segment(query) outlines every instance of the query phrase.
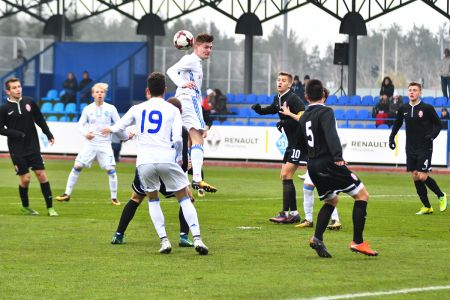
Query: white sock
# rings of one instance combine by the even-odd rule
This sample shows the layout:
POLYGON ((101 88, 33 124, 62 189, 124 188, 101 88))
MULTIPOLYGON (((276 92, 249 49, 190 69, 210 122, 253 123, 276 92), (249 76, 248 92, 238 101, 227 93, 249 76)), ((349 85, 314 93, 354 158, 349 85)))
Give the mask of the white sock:
POLYGON ((179 203, 181 207, 186 221, 189 226, 192 233, 192 236, 200 236, 200 229, 197 212, 189 197, 188 196, 179 201, 179 203))
POLYGON ((340 222, 340 221, 337 208, 335 208, 332 213, 331 218, 332 220, 336 220, 334 221, 340 222))
POLYGON ((305 215, 305 219, 311 222, 313 221, 313 215, 314 197, 313 193, 314 191, 314 187, 312 187, 304 185, 303 190, 303 198, 304 196, 303 203, 305 215))
POLYGON ((290 210, 289 215, 294 216, 295 216, 299 214, 297 210, 293 211, 291 211, 290 210))
POLYGON ((110 170, 107 172, 109 179, 109 184, 111 196, 111 199, 117 199, 117 193, 118 179, 116 173, 117 172, 113 169, 114 170, 110 170))
POLYGON ((167 237, 166 231, 165 228, 165 222, 163 213, 160 206, 160 202, 159 198, 152 200, 148 200, 149 214, 150 216, 156 231, 160 239, 166 237, 167 237))
POLYGON ((193 176, 193 181, 197 181, 198 182, 202 181, 201 171, 202 169, 204 157, 203 146, 199 144, 195 144, 193 145, 192 145, 190 154, 191 156, 191 160, 193 176))
POLYGON ((74 168, 72 168, 67 181, 65 193, 67 195, 71 195, 73 189, 77 182, 79 175, 81 171, 74 168))

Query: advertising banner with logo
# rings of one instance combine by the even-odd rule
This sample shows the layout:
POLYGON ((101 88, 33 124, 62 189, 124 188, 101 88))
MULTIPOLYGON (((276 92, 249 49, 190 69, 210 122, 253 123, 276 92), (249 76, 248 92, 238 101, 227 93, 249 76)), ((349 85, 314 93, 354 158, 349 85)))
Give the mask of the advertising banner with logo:
MULTIPOLYGON (((281 161, 287 146, 287 139, 284 133, 280 133, 276 128, 245 126, 213 126, 209 132, 204 145, 205 158, 224 159, 234 159, 265 160, 281 161)), ((396 138, 397 150, 391 150, 387 142, 391 130, 373 129, 339 129, 339 134, 344 151, 344 159, 349 162, 356 163, 406 164, 405 146, 405 130, 400 130, 396 138)), ((45 135, 38 129, 42 153, 56 153, 77 154, 86 140, 79 132, 75 123, 49 122, 49 126, 56 139, 55 145, 50 146, 45 135)), ((447 166, 447 131, 442 131, 434 142, 432 165, 447 166)), ((135 140, 123 143, 121 155, 137 155, 135 140)), ((0 151, 8 152, 6 137, 0 135, 0 151)))

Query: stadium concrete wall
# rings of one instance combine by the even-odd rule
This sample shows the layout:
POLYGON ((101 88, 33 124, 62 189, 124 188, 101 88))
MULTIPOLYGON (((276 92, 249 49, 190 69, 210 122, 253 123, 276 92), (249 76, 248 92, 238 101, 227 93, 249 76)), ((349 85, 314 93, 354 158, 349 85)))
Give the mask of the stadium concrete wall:
MULTIPOLYGON (((275 128, 269 127, 241 126, 213 126, 209 132, 204 147, 205 157, 213 159, 266 160, 282 160, 287 143, 287 137, 275 128)), ((390 129, 338 129, 344 151, 344 159, 349 162, 354 163, 395 164, 405 164, 406 160, 405 147, 405 130, 400 130, 396 138, 398 147, 394 151, 389 148, 388 141, 390 129)), ((50 153, 78 154, 85 140, 76 127, 76 123, 54 122, 48 122, 50 128, 55 137, 55 144, 50 146, 46 137, 39 129, 39 134, 42 153, 50 153)), ((434 142, 434 150, 432 160, 432 164, 436 166, 448 166, 447 155, 447 131, 442 131, 434 142)), ((123 144, 121 155, 136 155, 136 145, 134 139, 123 144)), ((8 152, 6 137, 0 135, 0 151, 8 152)), ((133 131, 136 127, 130 127, 128 131, 133 131)))

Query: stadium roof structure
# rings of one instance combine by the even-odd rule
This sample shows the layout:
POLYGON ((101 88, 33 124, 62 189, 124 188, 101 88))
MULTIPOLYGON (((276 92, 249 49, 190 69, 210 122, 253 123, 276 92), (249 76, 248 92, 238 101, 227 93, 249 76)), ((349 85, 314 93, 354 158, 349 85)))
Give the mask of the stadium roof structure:
POLYGON ((235 33, 245 35, 244 93, 250 93, 252 88, 252 68, 253 36, 263 34, 261 24, 307 5, 314 5, 325 13, 341 22, 339 33, 349 34, 348 69, 348 95, 354 95, 356 91, 356 75, 357 35, 367 35, 366 23, 415 2, 422 2, 431 7, 438 13, 450 19, 450 0, 337 0, 333 1, 325 0, 262 0, 256 1, 242 0, 97 0, 0 0, 0 20, 21 12, 25 13, 34 18, 45 23, 44 33, 54 35, 58 40, 63 41, 67 35, 71 35, 71 25, 109 11, 115 11, 132 20, 137 21, 137 34, 147 35, 149 58, 148 71, 153 70, 154 60, 153 54, 154 46, 154 36, 165 34, 163 25, 188 14, 208 7, 226 16, 236 23, 235 33))

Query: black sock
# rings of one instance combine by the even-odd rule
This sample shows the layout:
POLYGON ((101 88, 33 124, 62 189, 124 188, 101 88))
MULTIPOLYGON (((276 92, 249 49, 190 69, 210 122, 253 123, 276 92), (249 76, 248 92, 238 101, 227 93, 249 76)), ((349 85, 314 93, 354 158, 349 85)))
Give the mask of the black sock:
POLYGON ((116 232, 121 234, 123 235, 126 230, 128 225, 131 221, 132 220, 139 205, 140 204, 132 200, 129 200, 127 204, 125 206, 122 212, 118 227, 116 231, 116 232))
POLYGON ((335 207, 330 204, 326 203, 325 203, 320 210, 318 214, 316 227, 314 236, 318 239, 322 241, 323 241, 323 234, 326 229, 330 219, 333 211, 335 207))
POLYGON ((430 208, 431 206, 427 194, 427 190, 424 182, 420 181, 414 181, 417 193, 418 194, 420 199, 424 206, 425 207, 430 208))
POLYGON ((189 232, 189 226, 186 221, 184 217, 181 206, 179 209, 179 217, 180 229, 180 233, 188 234, 189 232))
POLYGON ((295 186, 292 179, 288 180, 284 180, 282 181, 283 187, 283 211, 292 211, 297 210, 296 197, 296 193, 295 186))
POLYGON ((45 182, 40 184, 41 188, 41 191, 44 197, 46 203, 46 207, 49 208, 53 207, 52 206, 52 194, 49 182, 45 182))
POLYGON ((363 236, 364 226, 365 228, 366 215, 367 201, 357 200, 354 203, 352 218, 353 218, 353 241, 357 244, 359 244, 363 242, 363 236))
POLYGON ((443 197, 444 195, 443 193, 437 184, 437 183, 434 179, 429 176, 428 176, 426 180, 424 181, 425 185, 439 197, 443 197))
POLYGON ((28 207, 29 205, 28 191, 28 187, 23 187, 19 185, 19 193, 21 200, 23 208, 24 207, 28 207))

